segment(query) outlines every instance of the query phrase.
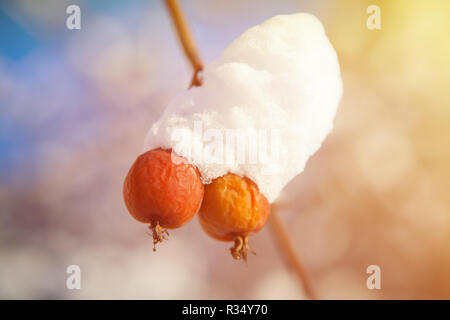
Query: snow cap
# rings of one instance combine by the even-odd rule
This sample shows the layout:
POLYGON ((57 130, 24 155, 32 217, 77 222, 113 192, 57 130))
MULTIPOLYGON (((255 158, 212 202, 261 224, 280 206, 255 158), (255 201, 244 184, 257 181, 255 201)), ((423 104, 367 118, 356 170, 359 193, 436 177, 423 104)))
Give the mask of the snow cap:
POLYGON ((311 14, 299 13, 288 15, 278 15, 248 30, 230 44, 218 58, 205 66, 202 86, 189 89, 177 96, 168 106, 158 121, 152 125, 146 137, 144 151, 156 148, 171 148, 176 153, 183 156, 200 170, 203 182, 207 183, 229 172, 248 177, 256 183, 269 202, 273 202, 287 183, 297 175, 302 172, 309 157, 317 151, 332 128, 335 115, 342 93, 342 83, 337 55, 327 37, 320 21, 311 14))

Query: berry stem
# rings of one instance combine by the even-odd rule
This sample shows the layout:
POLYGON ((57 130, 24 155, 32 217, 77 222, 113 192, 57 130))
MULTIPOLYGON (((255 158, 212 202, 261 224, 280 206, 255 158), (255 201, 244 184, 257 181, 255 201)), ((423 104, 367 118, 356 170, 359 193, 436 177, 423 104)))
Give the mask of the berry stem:
POLYGON ((181 7, 179 4, 178 0, 166 0, 165 2, 168 10, 171 16, 173 22, 179 39, 182 45, 184 53, 190 62, 193 69, 193 77, 190 84, 189 88, 196 86, 200 86, 202 83, 201 76, 201 72, 203 69, 203 65, 194 40, 181 7))
POLYGON ((313 300, 317 299, 317 298, 312 282, 311 278, 304 265, 295 250, 286 228, 278 214, 278 209, 276 205, 272 203, 271 212, 269 218, 269 222, 276 242, 280 251, 284 257, 286 263, 295 273, 303 285, 304 291, 307 296, 313 300))

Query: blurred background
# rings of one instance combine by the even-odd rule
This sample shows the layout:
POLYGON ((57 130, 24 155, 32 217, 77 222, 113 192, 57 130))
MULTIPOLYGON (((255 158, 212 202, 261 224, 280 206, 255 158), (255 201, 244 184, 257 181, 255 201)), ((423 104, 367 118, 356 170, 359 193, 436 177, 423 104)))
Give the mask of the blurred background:
MULTIPOLYGON (((115 299, 301 299, 306 298, 296 277, 285 267, 268 226, 251 238, 251 245, 258 255, 249 257, 248 267, 231 259, 228 249, 232 244, 214 241, 203 233, 196 218, 182 228, 172 231, 170 241, 163 243, 155 254, 145 225, 134 221, 127 212, 122 199, 122 183, 129 167, 141 151, 145 134, 169 101, 190 83, 191 69, 182 52, 162 1, 52 0, 0 0, 0 298, 115 299), (81 290, 66 290, 66 267, 73 264, 81 266, 81 290), (81 7, 81 30, 68 30, 66 8, 73 3, 81 7)), ((204 61, 210 61, 246 29, 276 14, 311 12, 321 19, 340 59, 344 90, 334 129, 318 153, 311 158, 304 172, 289 184, 280 200, 281 216, 287 225, 297 250, 311 274, 320 299, 407 299, 450 298, 450 38, 450 1, 273 1, 197 0, 181 1, 204 61), (381 7, 381 30, 368 30, 366 9, 371 3, 381 7), (380 265, 382 290, 367 290, 368 265, 380 265)))

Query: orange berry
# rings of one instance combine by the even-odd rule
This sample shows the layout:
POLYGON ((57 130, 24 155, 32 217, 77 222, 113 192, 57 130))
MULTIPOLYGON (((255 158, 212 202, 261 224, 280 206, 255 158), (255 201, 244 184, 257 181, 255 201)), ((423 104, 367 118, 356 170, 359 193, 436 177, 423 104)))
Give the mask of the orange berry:
POLYGON ((172 229, 180 227, 192 219, 199 209, 204 195, 204 187, 201 181, 199 171, 192 165, 188 164, 186 160, 168 150, 158 148, 141 154, 132 165, 124 182, 123 193, 125 203, 131 215, 137 220, 144 223, 149 223, 153 235, 154 245, 166 238, 167 232, 164 228, 172 229))
POLYGON ((270 212, 270 206, 268 201, 260 192, 257 185, 253 181, 248 178, 229 173, 212 181, 213 182, 205 186, 205 193, 202 205, 199 214, 199 221, 204 231, 210 236, 218 240, 225 241, 235 241, 235 245, 231 250, 232 256, 236 259, 240 259, 241 255, 245 261, 248 248, 248 237, 262 228, 266 222, 270 212))

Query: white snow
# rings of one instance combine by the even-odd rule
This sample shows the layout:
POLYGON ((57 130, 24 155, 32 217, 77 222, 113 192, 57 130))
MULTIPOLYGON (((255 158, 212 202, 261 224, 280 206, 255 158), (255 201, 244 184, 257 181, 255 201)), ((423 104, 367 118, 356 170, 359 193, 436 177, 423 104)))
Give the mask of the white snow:
MULTIPOLYGON (((320 21, 311 14, 300 13, 289 15, 278 15, 248 30, 230 44, 218 58, 205 66, 202 86, 193 88, 182 93, 170 103, 161 117, 150 129, 145 140, 145 151, 160 147, 171 148, 177 153, 184 156, 199 169, 204 183, 230 172, 251 178, 270 202, 274 202, 284 186, 297 175, 302 172, 309 157, 319 149, 323 141, 332 128, 335 115, 342 93, 342 84, 337 56, 327 37, 320 21), (249 157, 242 161, 233 156, 240 152, 227 139, 228 135, 242 133, 242 129, 249 134, 254 132, 253 147, 250 141, 243 149, 256 157, 256 162, 249 157), (268 144, 268 159, 262 156, 266 144, 268 144)), ((241 137, 236 145, 246 139, 241 137)))

